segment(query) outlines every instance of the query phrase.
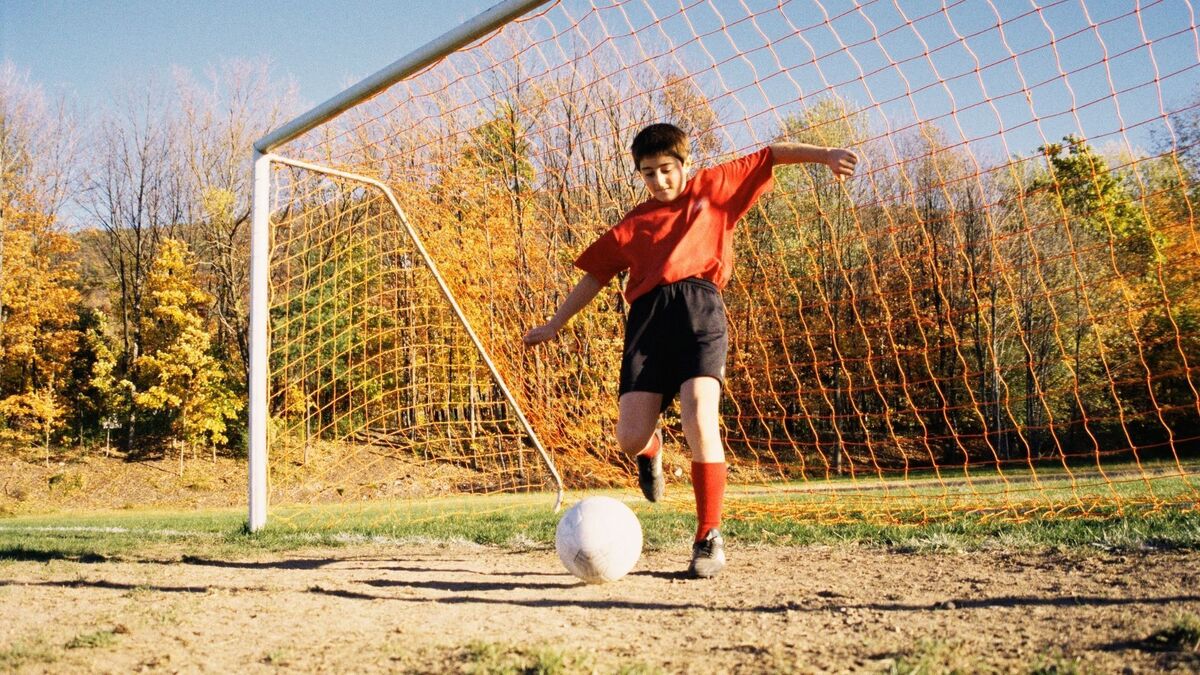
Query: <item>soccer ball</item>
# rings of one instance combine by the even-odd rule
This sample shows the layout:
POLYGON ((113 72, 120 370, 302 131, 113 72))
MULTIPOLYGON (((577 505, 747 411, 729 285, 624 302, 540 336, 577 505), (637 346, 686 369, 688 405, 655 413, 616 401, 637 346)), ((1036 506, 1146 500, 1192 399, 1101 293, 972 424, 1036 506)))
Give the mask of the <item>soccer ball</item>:
POLYGON ((587 498, 576 504, 563 515, 556 528, 556 550, 564 566, 574 575, 589 584, 603 583, 617 580, 629 572, 640 557, 643 541, 640 523, 635 515, 626 505, 611 497, 597 496, 587 498))

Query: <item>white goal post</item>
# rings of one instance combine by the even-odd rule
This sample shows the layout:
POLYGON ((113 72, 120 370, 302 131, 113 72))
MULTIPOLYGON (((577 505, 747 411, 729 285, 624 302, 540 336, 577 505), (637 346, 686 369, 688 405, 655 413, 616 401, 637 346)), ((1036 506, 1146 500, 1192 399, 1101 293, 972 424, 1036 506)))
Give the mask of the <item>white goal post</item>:
POLYGON ((556 510, 562 503, 562 481, 551 460, 464 314, 387 186, 373 179, 271 154, 273 150, 324 123, 456 50, 471 43, 540 6, 549 4, 549 0, 507 0, 496 5, 359 82, 266 135, 254 143, 254 178, 251 238, 249 333, 248 480, 249 504, 248 527, 251 532, 262 529, 267 523, 268 489, 267 471, 268 453, 269 266, 270 262, 271 164, 282 164, 358 182, 382 192, 395 210, 405 231, 433 274, 445 298, 470 338, 526 433, 545 463, 557 487, 556 510))

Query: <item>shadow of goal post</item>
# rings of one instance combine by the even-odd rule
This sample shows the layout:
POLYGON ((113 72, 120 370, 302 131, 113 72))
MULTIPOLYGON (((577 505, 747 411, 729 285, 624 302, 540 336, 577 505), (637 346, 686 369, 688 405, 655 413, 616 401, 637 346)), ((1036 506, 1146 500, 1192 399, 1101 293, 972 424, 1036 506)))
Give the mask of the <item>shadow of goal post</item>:
POLYGON ((272 150, 305 133, 422 69, 431 63, 467 45, 552 0, 508 0, 498 4, 414 51, 266 135, 254 143, 254 171, 251 237, 249 337, 250 347, 248 425, 248 529, 256 532, 267 524, 268 487, 267 483, 269 278, 271 191, 271 164, 278 163, 359 182, 383 192, 433 275, 449 305, 462 325, 533 445, 543 460, 557 488, 555 511, 561 506, 563 495, 562 481, 551 459, 429 256, 389 188, 376 180, 271 154, 272 150))

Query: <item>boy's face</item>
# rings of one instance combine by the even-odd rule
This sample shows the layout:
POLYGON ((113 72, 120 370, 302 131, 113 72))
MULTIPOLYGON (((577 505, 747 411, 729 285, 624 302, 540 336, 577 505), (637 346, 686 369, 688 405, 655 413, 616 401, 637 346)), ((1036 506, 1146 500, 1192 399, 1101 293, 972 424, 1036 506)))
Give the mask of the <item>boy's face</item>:
POLYGON ((674 156, 664 154, 643 157, 639 163, 638 169, 648 190, 654 199, 664 202, 672 201, 681 194, 686 184, 686 173, 689 167, 688 162, 682 162, 674 156))

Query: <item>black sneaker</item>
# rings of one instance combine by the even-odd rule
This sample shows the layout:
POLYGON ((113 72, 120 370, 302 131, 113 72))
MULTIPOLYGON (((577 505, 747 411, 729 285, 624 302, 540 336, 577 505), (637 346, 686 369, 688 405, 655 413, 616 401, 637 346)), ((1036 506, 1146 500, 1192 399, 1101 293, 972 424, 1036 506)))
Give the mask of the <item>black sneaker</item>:
POLYGON ((663 442, 661 429, 656 429, 651 441, 656 441, 657 450, 653 458, 640 454, 636 456, 637 464, 639 485, 645 498, 651 502, 657 502, 663 498, 665 481, 662 467, 663 459, 663 442))
POLYGON ((714 528, 708 531, 702 540, 694 543, 691 562, 688 571, 689 575, 696 578, 711 578, 720 572, 726 564, 723 539, 718 529, 714 528))

